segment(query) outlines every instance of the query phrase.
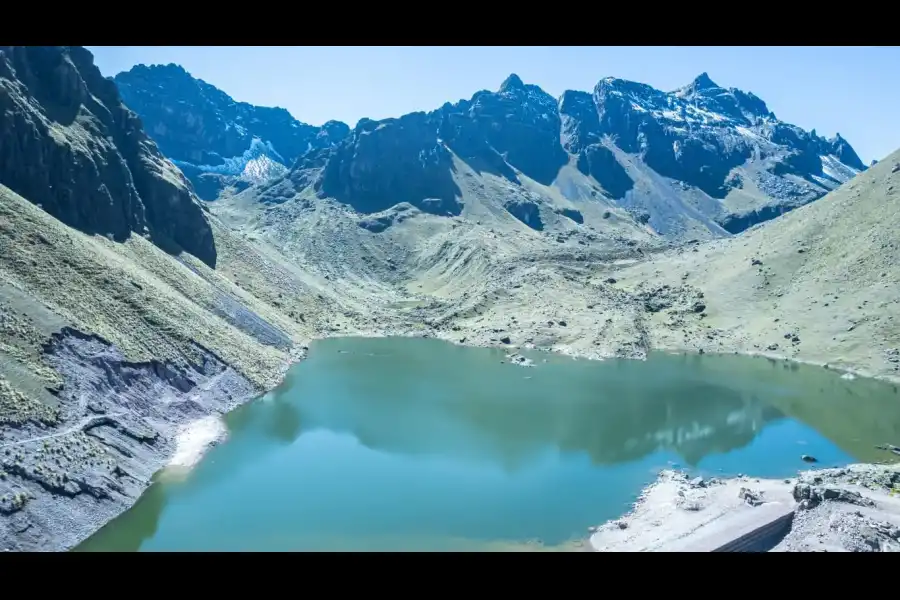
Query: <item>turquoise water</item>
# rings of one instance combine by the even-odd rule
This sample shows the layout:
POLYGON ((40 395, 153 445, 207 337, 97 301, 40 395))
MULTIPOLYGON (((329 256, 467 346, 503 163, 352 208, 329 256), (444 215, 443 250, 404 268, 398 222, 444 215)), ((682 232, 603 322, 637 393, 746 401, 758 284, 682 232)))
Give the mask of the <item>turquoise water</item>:
POLYGON ((306 361, 293 367, 280 388, 226 416, 230 439, 214 448, 186 478, 163 474, 134 507, 86 541, 78 550, 455 550, 568 549, 589 527, 622 514, 661 468, 674 464, 706 474, 784 477, 806 467, 799 456, 811 453, 825 466, 882 458, 872 446, 900 438, 900 403, 895 386, 866 380, 847 381, 827 370, 762 359, 733 356, 653 355, 648 361, 584 361, 536 352, 534 369, 505 364, 503 350, 467 348, 427 339, 342 339, 315 342, 306 361))

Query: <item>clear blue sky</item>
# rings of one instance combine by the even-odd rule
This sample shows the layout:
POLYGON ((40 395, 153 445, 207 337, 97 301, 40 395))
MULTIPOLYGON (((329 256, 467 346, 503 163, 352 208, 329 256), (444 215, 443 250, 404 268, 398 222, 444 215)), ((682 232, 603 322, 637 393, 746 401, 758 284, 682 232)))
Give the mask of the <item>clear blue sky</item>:
POLYGON ((900 146, 900 47, 861 48, 755 47, 214 47, 90 47, 103 74, 112 76, 137 64, 178 63, 195 76, 217 86, 237 100, 259 105, 285 107, 298 119, 317 126, 332 118, 353 125, 362 117, 380 119, 439 107, 446 101, 456 101, 482 89, 495 90, 512 71, 557 97, 566 89, 591 90, 597 81, 608 75, 639 81, 666 91, 679 87, 705 71, 720 85, 751 91, 761 97, 779 118, 830 137, 837 131, 852 144, 867 165, 873 158, 881 159, 900 146))

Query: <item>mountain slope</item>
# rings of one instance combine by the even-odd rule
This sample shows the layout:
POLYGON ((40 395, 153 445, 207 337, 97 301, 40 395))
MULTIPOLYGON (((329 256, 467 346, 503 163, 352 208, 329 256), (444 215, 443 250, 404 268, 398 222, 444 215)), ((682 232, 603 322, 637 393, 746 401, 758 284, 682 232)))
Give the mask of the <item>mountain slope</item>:
POLYGON ((158 245, 176 252, 180 247, 212 266, 216 262, 216 249, 204 207, 199 203, 179 171, 161 155, 155 144, 144 134, 138 118, 122 104, 115 85, 101 75, 88 51, 79 47, 0 47, 0 182, 68 224, 89 233, 107 234, 120 241, 132 233, 149 234, 158 245))
POLYGON ((319 128, 297 121, 285 109, 262 107, 236 101, 217 88, 193 77, 178 65, 146 65, 138 65, 115 76, 114 81, 127 105, 140 115, 145 127, 166 155, 191 179, 201 198, 213 201, 224 186, 236 185, 240 188, 281 175, 296 158, 308 151, 329 146, 347 135, 350 129, 343 123, 331 121, 319 128))
MULTIPOLYGON (((693 252, 671 252, 615 275, 628 282, 655 281, 672 285, 684 282, 699 287, 706 295, 708 316, 704 321, 716 335, 702 344, 708 350, 759 352, 863 371, 870 374, 900 380, 900 238, 895 225, 900 217, 900 151, 895 152, 851 181, 816 202, 730 240, 712 242, 693 252)), ((655 344, 677 346, 682 342, 676 332, 666 332, 661 326, 655 344)))

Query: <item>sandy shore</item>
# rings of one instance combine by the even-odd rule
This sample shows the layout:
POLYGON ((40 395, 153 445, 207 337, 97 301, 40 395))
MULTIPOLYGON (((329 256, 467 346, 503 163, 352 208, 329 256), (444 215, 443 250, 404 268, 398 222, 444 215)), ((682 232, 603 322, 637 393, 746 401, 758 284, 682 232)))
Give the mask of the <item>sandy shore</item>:
POLYGON ((198 463, 209 448, 224 439, 228 433, 223 420, 217 415, 210 415, 183 426, 175 436, 175 451, 167 466, 171 468, 178 468, 189 469, 198 463))
POLYGON ((817 551, 900 551, 900 465, 889 466, 860 464, 842 468, 806 471, 791 479, 771 480, 742 477, 721 480, 696 477, 670 470, 662 471, 657 480, 645 489, 630 513, 595 528, 589 540, 591 549, 603 552, 716 551, 736 539, 769 529, 766 535, 757 535, 754 550, 798 552, 817 551))

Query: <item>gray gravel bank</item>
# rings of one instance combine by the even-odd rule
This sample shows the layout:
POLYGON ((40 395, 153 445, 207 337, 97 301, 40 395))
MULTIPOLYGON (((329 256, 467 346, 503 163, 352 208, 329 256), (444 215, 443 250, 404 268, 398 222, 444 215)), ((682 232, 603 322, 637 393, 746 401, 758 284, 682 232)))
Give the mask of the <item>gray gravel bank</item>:
POLYGON ((150 483, 152 475, 167 464, 176 450, 176 438, 188 424, 225 412, 258 395, 260 391, 206 349, 198 348, 203 359, 200 364, 140 363, 128 362, 115 347, 101 339, 66 328, 47 343, 48 362, 63 376, 64 387, 53 391, 57 399, 56 418, 1 429, 0 436, 0 548, 4 551, 58 551, 70 549, 133 505, 150 483))

